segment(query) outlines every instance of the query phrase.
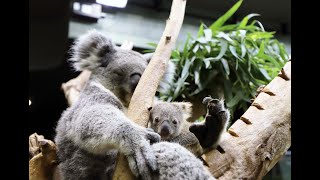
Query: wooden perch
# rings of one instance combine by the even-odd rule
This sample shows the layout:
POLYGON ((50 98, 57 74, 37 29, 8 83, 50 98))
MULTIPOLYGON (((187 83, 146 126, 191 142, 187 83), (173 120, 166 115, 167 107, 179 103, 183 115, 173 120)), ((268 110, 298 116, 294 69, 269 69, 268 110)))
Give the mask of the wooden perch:
MULTIPOLYGON (((173 49, 175 45, 176 40, 179 34, 183 21, 185 12, 186 0, 173 0, 171 8, 170 16, 167 20, 165 29, 154 54, 149 64, 143 74, 135 90, 130 102, 128 109, 128 117, 140 126, 147 127, 149 116, 149 108, 152 107, 155 94, 161 80, 164 74, 173 49)), ((120 154, 117 159, 116 168, 114 174, 113 179, 118 180, 126 180, 135 179, 129 168, 128 163, 124 155, 120 154)))
POLYGON ((29 162, 29 180, 46 180, 59 179, 57 171, 57 164, 56 146, 52 141, 44 139, 44 137, 38 138, 40 137, 35 133, 29 137, 29 140, 40 138, 37 141, 37 146, 39 147, 41 152, 37 153, 29 162))
POLYGON ((155 52, 147 68, 144 72, 138 84, 130 102, 128 109, 128 117, 135 122, 140 125, 146 127, 148 122, 149 114, 148 108, 152 107, 154 97, 159 84, 164 74, 177 38, 183 22, 186 4, 186 0, 173 0, 170 15, 166 22, 166 26, 162 36, 159 42, 155 52))
POLYGON ((241 179, 253 179, 257 180, 261 179, 267 174, 286 152, 291 145, 291 62, 288 61, 277 77, 270 82, 267 86, 263 88, 261 92, 254 101, 251 107, 244 113, 240 119, 236 121, 222 137, 222 140, 219 146, 220 150, 213 150, 205 154, 204 158, 209 164, 211 173, 220 180, 241 179))

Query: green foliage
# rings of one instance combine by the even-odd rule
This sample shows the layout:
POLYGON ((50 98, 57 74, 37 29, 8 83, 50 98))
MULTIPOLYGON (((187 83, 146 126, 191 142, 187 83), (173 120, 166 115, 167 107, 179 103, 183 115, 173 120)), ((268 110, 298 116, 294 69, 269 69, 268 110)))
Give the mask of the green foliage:
POLYGON ((160 98, 167 101, 172 101, 180 96, 184 98, 199 94, 215 86, 219 86, 223 87, 223 91, 227 106, 231 111, 231 115, 237 109, 241 109, 246 110, 251 98, 254 97, 256 89, 261 85, 269 83, 277 74, 288 59, 288 55, 283 44, 274 38, 274 32, 266 32, 260 22, 256 20, 249 22, 253 17, 259 16, 259 14, 250 14, 244 17, 241 22, 234 24, 229 24, 225 25, 225 22, 235 13, 243 1, 240 0, 227 12, 208 27, 203 23, 201 23, 197 37, 192 37, 189 35, 181 53, 177 48, 172 53, 171 58, 177 65, 177 77, 169 92, 165 94, 160 94, 160 98))

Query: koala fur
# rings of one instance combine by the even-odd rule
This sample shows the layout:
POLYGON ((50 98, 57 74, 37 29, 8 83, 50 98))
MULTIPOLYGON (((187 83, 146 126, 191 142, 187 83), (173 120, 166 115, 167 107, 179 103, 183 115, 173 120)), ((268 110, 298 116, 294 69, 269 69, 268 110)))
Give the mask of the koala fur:
POLYGON ((216 147, 219 142, 221 134, 226 130, 226 126, 229 120, 229 111, 224 107, 223 100, 215 100, 211 98, 206 97, 203 102, 204 104, 208 104, 208 109, 206 117, 204 122, 198 123, 191 123, 186 120, 191 116, 192 104, 187 102, 156 102, 150 112, 149 122, 152 129, 156 132, 161 135, 161 139, 166 141, 178 143, 185 147, 198 157, 199 157, 204 153, 216 147))
POLYGON ((57 152, 59 163, 59 173, 62 180, 68 180, 75 179, 79 180, 86 179, 111 179, 113 174, 117 153, 119 151, 125 155, 128 161, 130 169, 135 176, 144 179, 173 179, 170 177, 177 177, 177 179, 195 179, 196 176, 202 179, 212 179, 208 173, 197 159, 183 147, 177 144, 166 144, 165 142, 155 143, 160 141, 160 136, 152 130, 138 126, 126 117, 125 112, 137 84, 148 63, 148 59, 139 53, 129 50, 124 50, 114 45, 111 39, 96 31, 91 31, 78 39, 72 49, 72 58, 70 59, 75 69, 80 71, 86 69, 92 72, 90 77, 84 88, 81 92, 78 100, 70 107, 63 112, 57 124, 56 131, 55 142, 57 146, 57 152), (173 165, 176 169, 172 169, 173 165))
POLYGON ((152 108, 150 112, 149 121, 149 126, 156 132, 161 135, 161 140, 178 143, 186 148, 199 158, 203 153, 202 146, 201 148, 200 143, 195 135, 189 131, 189 127, 191 126, 191 122, 185 121, 191 116, 192 108, 191 110, 192 104, 188 102, 165 102, 157 101, 152 108))
POLYGON ((60 162, 59 167, 62 179, 110 179, 114 170, 116 155, 119 150, 127 157, 131 171, 137 176, 141 175, 143 179, 150 179, 151 174, 157 167, 155 155, 149 144, 161 140, 159 135, 135 124, 128 119, 124 113, 130 102, 131 97, 141 76, 148 64, 148 60, 144 56, 137 52, 129 50, 124 50, 114 45, 111 39, 96 31, 91 31, 78 39, 72 49, 72 56, 71 61, 75 70, 82 70, 86 69, 92 72, 89 80, 80 94, 79 99, 76 103, 64 111, 57 125, 55 140, 57 147, 58 157, 60 162))
POLYGON ((158 171, 153 175, 153 179, 160 180, 216 180, 210 173, 207 168, 203 165, 201 161, 197 158, 189 151, 178 143, 166 142, 162 142, 156 143, 152 145, 152 148, 156 157, 157 162, 158 166, 158 171))
POLYGON ((207 113, 203 122, 198 123, 196 122, 192 124, 189 128, 190 132, 192 132, 196 136, 200 143, 204 151, 204 153, 213 149, 217 147, 221 137, 222 133, 225 132, 230 119, 230 114, 229 110, 225 108, 223 99, 219 100, 220 99, 214 99, 210 97, 205 97, 202 103, 206 105, 207 105, 207 113))

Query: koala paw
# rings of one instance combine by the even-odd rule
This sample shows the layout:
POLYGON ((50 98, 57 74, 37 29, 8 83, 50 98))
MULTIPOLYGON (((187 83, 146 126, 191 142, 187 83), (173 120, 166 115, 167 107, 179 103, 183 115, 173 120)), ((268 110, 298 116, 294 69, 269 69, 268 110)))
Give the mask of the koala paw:
POLYGON ((214 115, 215 115, 226 112, 227 111, 229 111, 225 108, 224 104, 224 100, 214 99, 210 97, 205 97, 202 102, 203 104, 207 105, 208 110, 208 114, 213 116, 214 115))
POLYGON ((149 129, 143 128, 138 128, 138 130, 137 130, 128 136, 127 138, 129 141, 125 145, 129 146, 124 149, 129 150, 126 154, 127 159, 129 163, 129 166, 132 172, 136 177, 140 177, 145 180, 147 180, 151 179, 152 175, 152 171, 156 171, 157 167, 156 158, 152 149, 151 148, 150 143, 155 143, 160 141, 160 135, 154 132, 149 129))

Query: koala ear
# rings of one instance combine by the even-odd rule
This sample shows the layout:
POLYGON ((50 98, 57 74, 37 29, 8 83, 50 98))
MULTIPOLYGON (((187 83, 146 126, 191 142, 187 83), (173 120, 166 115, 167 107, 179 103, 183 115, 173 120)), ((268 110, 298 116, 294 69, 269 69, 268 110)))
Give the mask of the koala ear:
POLYGON ((111 40, 111 39, 107 37, 101 33, 95 30, 92 30, 77 39, 71 50, 72 52, 72 56, 70 60, 72 62, 74 69, 78 71, 82 71, 86 69, 91 71, 95 69, 99 66, 108 64, 107 63, 102 61, 106 61, 106 58, 101 58, 108 54, 116 52, 115 51, 115 46, 111 40))
POLYGON ((155 53, 147 53, 142 55, 147 62, 148 63, 149 63, 151 59, 154 54, 155 53))
MULTIPOLYGON (((172 82, 173 84, 176 69, 176 65, 170 60, 168 62, 167 68, 165 72, 161 81, 160 82, 158 90, 160 93, 164 93, 164 94, 170 89, 172 82)), ((143 54, 143 56, 147 61, 149 63, 154 53, 145 53, 147 54, 143 54)))
POLYGON ((183 113, 183 119, 186 120, 191 117, 192 113, 192 103, 188 102, 172 102, 173 105, 181 109, 183 113))

